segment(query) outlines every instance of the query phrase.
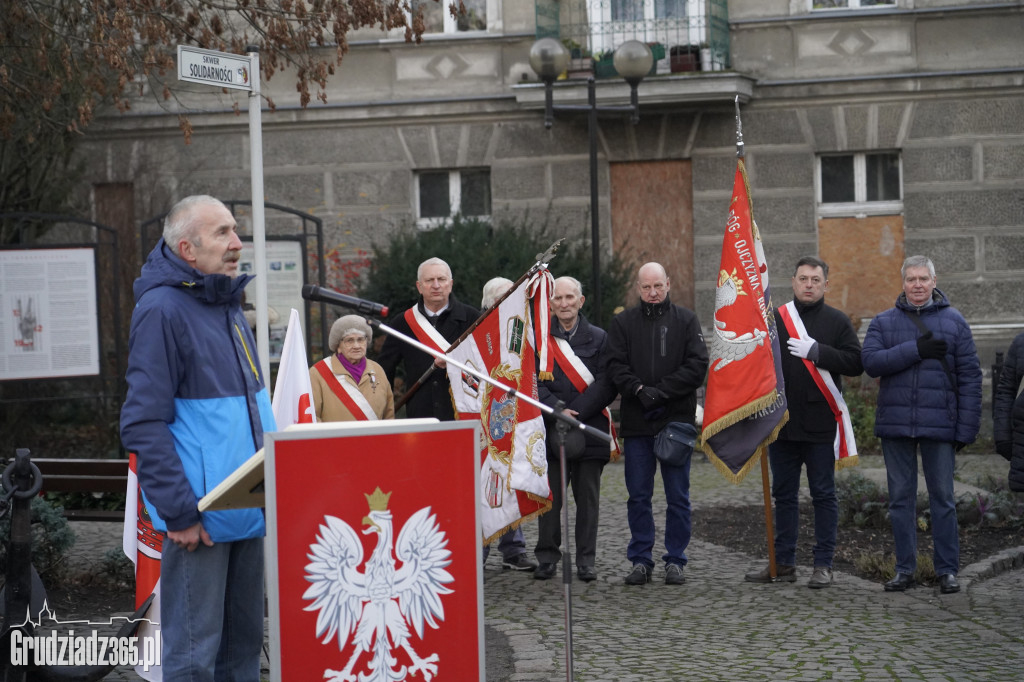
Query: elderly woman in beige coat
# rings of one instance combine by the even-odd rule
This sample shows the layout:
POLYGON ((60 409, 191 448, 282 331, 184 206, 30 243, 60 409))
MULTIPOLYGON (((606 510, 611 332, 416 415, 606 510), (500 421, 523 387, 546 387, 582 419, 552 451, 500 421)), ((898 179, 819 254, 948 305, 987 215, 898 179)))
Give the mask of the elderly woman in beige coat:
POLYGON ((381 366, 365 356, 372 337, 372 330, 363 318, 357 315, 347 315, 340 318, 332 325, 329 336, 329 347, 333 354, 316 363, 310 370, 314 406, 317 421, 350 421, 394 418, 394 401, 392 389, 381 366))

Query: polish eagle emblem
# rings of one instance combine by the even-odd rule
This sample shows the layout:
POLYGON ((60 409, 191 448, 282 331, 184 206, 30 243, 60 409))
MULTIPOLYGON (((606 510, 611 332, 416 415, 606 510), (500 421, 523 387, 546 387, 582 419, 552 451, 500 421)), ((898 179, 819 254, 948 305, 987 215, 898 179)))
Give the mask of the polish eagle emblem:
POLYGON ((723 269, 720 273, 715 299, 715 328, 711 343, 711 368, 716 371, 735 361, 741 360, 750 354, 759 346, 763 345, 768 331, 757 329, 741 334, 726 328, 726 323, 717 318, 719 311, 736 303, 738 297, 749 295, 743 289, 743 282, 736 275, 735 268, 732 274, 723 269))
POLYGON ((395 682, 419 674, 428 682, 437 674, 439 658, 436 652, 422 658, 412 647, 410 625, 422 640, 425 624, 436 629, 445 618, 441 596, 454 592, 446 586, 454 580, 446 569, 451 563, 446 537, 428 506, 417 511, 407 520, 394 542, 392 516, 388 504, 391 493, 384 494, 379 487, 367 498, 370 513, 362 519, 363 534, 377 533, 377 543, 363 569, 363 546, 357 534, 349 524, 337 517, 326 515, 308 555, 310 562, 306 567, 306 580, 311 583, 302 598, 313 602, 305 607, 305 611, 317 611, 316 634, 326 644, 334 637, 341 652, 351 641, 355 648, 343 670, 324 670, 324 678, 333 682, 357 682, 357 675, 352 672, 363 653, 370 653, 365 671, 358 674, 358 682, 395 682), (408 656, 409 664, 398 664, 398 648, 408 656), (396 556, 402 567, 396 569, 396 556))

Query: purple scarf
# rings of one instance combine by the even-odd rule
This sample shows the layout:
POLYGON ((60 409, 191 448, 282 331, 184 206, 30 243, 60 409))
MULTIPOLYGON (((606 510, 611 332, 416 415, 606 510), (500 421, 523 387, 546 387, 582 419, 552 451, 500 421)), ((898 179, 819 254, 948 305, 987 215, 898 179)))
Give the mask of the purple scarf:
POLYGON ((358 386, 367 365, 367 360, 365 355, 360 361, 358 365, 350 363, 341 353, 337 353, 337 357, 342 365, 350 374, 358 386))

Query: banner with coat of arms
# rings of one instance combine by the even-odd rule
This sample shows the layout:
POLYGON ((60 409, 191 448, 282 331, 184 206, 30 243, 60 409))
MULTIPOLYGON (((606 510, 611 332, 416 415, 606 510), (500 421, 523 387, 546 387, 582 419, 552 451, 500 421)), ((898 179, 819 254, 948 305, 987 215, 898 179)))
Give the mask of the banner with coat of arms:
MULTIPOLYGON (((480 419, 482 427, 480 487, 481 491, 481 523, 483 544, 488 544, 505 532, 549 510, 551 506, 547 469, 544 425, 540 408, 518 399, 512 392, 499 389, 449 364, 448 371, 457 420, 480 419)), ((538 299, 546 318, 551 276, 545 268, 521 284, 480 322, 469 337, 448 352, 448 356, 527 396, 537 399, 537 360, 532 299, 538 299)))
POLYGON ((710 358, 701 441, 704 450, 725 476, 738 484, 756 461, 753 456, 775 439, 788 418, 780 356, 779 340, 771 299, 766 261, 761 240, 752 214, 749 187, 742 157, 738 162, 734 180, 734 187, 724 238, 715 301, 714 328, 710 345, 710 358))

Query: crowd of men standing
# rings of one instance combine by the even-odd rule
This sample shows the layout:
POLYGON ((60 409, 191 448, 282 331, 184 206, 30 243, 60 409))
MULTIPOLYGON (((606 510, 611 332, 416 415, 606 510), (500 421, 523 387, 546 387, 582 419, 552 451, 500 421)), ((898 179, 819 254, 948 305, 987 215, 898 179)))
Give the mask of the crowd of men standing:
MULTIPOLYGON (((258 368, 252 334, 241 311, 241 294, 250 277, 237 272, 241 245, 232 213, 215 198, 202 196, 185 198, 169 211, 163 235, 136 281, 127 378, 129 391, 121 416, 122 442, 138 456, 138 475, 155 528, 165 532, 162 577, 165 595, 163 623, 164 679, 219 679, 224 671, 257 680, 262 631, 263 518, 258 509, 199 513, 197 501, 261 446, 263 433, 274 429, 265 381, 258 368)), ((934 563, 942 594, 958 591, 959 552, 953 483, 955 453, 978 436, 981 412, 981 369, 969 326, 937 286, 933 262, 915 255, 902 264, 902 289, 893 307, 872 319, 862 349, 848 317, 823 302, 828 288, 828 264, 813 256, 799 260, 792 277, 793 303, 776 311, 790 419, 769 451, 776 508, 775 565, 745 576, 749 582, 796 581, 795 554, 800 473, 806 467, 814 511, 814 564, 809 587, 830 587, 838 519, 834 477, 843 422, 841 375, 880 377, 876 425, 886 463, 897 571, 883 589, 900 592, 915 584, 918 451, 928 491, 934 539, 934 563)), ((607 408, 617 395, 628 502, 627 585, 643 585, 653 580, 655 525, 652 502, 656 470, 660 467, 665 497, 663 580, 672 586, 684 583, 691 530, 689 488, 691 454, 666 458, 658 437, 670 424, 694 424, 710 358, 696 313, 670 300, 671 280, 663 265, 651 261, 638 269, 635 285, 641 301, 613 318, 607 332, 583 317, 584 291, 576 278, 558 277, 552 295, 551 337, 556 347, 554 377, 539 384, 540 400, 601 431, 613 428, 607 408)), ((548 452, 553 509, 540 517, 534 562, 528 555, 521 533, 508 533, 499 543, 503 564, 545 580, 556 575, 563 542, 558 513, 570 486, 576 501, 576 570, 579 580, 594 581, 600 481, 605 466, 618 452, 604 441, 590 436, 565 442, 567 465, 563 481, 554 438, 548 452)), ((371 335, 357 320, 343 320, 331 340, 339 364, 324 364, 325 386, 343 373, 375 396, 378 367, 388 378, 371 412, 392 416, 390 389, 401 366, 407 382, 419 384, 405 406, 406 416, 454 419, 445 362, 389 336, 372 365, 364 357, 371 335)), ((417 268, 417 305, 390 321, 397 330, 444 347, 470 328, 480 311, 452 297, 454 279, 448 263, 432 257, 417 268)), ((1014 460, 1015 484, 1024 488, 1024 408, 1017 405, 1024 382, 1024 334, 1015 341, 997 393, 996 441, 1000 453, 1014 460)))

